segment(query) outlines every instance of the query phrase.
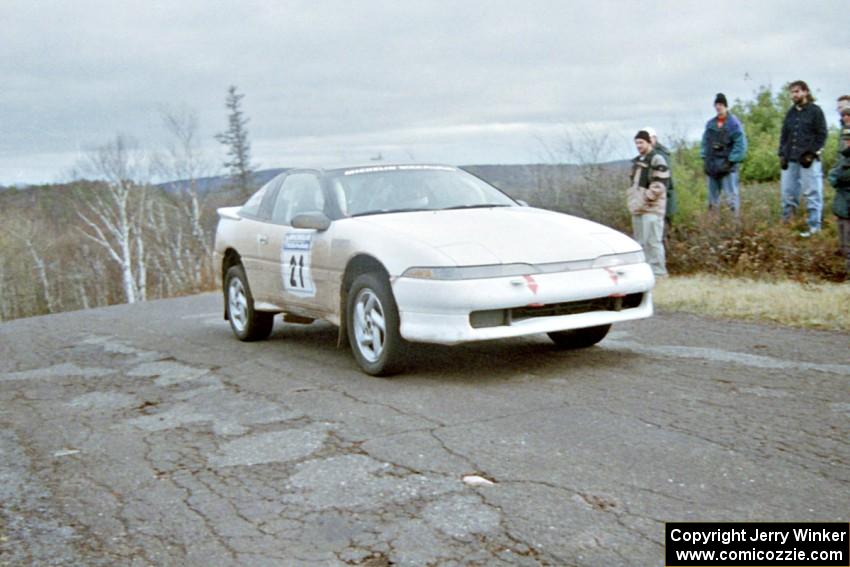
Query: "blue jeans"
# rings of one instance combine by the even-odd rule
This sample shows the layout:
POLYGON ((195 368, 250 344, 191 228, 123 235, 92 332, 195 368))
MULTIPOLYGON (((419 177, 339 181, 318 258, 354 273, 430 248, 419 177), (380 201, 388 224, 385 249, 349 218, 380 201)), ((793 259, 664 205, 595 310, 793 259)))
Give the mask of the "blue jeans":
POLYGON ((808 225, 810 230, 819 230, 821 226, 823 199, 822 165, 820 160, 815 160, 809 168, 802 168, 798 162, 789 162, 787 170, 781 170, 781 193, 783 210, 782 215, 783 221, 788 221, 793 217, 800 204, 801 191, 806 203, 806 208, 808 215, 808 225))
POLYGON ((736 216, 740 216, 740 195, 738 183, 738 166, 736 165, 733 171, 718 179, 707 175, 708 189, 708 203, 709 209, 719 208, 722 194, 724 202, 729 206, 736 216))

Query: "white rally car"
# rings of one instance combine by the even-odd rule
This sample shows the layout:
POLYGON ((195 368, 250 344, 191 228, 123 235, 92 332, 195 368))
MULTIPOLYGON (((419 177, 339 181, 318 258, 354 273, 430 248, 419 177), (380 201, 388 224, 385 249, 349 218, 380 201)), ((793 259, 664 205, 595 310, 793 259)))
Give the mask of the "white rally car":
POLYGON ((221 269, 226 317, 239 340, 260 340, 270 335, 274 314, 283 313, 285 321, 305 323, 321 318, 340 327, 340 343, 347 337, 357 363, 368 374, 383 375, 399 370, 406 341, 445 344, 545 333, 559 346, 581 348, 602 341, 612 323, 651 316, 654 278, 639 245, 624 234, 593 222, 520 204, 484 181, 460 169, 441 165, 382 165, 323 170, 292 169, 268 182, 241 207, 220 208, 214 260, 221 269))

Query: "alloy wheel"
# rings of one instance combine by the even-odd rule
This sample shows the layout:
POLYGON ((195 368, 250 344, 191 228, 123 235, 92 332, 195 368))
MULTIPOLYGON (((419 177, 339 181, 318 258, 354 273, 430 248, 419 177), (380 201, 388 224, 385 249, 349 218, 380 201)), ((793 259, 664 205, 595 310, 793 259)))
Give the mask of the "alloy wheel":
POLYGON ((362 356, 370 363, 376 362, 380 357, 383 351, 386 338, 386 323, 382 304, 376 294, 369 287, 360 291, 355 300, 355 305, 353 321, 357 347, 362 356))
POLYGON ((244 286, 240 279, 237 277, 231 280, 228 290, 228 297, 229 313, 230 319, 236 331, 240 333, 244 332, 247 323, 248 313, 248 304, 244 286))

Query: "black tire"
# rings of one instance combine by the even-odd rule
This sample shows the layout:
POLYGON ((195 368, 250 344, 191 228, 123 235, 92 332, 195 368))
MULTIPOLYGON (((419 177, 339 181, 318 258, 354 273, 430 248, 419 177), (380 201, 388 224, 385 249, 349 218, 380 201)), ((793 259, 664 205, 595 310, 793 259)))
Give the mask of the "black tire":
POLYGON ((234 265, 226 273, 224 285, 225 304, 231 328, 236 337, 242 341, 256 341, 266 339, 271 333, 273 327, 274 313, 255 311, 253 299, 244 269, 241 265, 234 265))
POLYGON ((570 330, 552 332, 546 333, 558 348, 573 349, 588 348, 600 342, 607 334, 611 328, 611 324, 570 330))
POLYGON ((357 363, 365 373, 375 376, 387 376, 398 372, 403 368, 404 350, 404 342, 399 331, 399 319, 398 310, 388 282, 384 275, 373 273, 367 273, 357 277, 348 291, 346 306, 346 317, 347 333, 352 353, 357 363), (362 307, 362 312, 358 311, 358 303, 362 307))

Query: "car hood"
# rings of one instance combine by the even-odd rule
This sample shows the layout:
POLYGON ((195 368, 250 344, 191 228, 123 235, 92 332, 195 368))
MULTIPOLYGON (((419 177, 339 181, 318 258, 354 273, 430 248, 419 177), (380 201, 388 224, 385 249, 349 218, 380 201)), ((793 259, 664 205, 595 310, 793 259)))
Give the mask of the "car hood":
POLYGON ((639 245, 621 233, 599 224, 567 215, 529 207, 498 207, 490 208, 414 212, 364 216, 357 219, 379 229, 390 237, 410 238, 433 247, 452 259, 459 265, 478 265, 498 263, 524 263, 535 264, 589 259, 608 254, 640 250, 639 245))

